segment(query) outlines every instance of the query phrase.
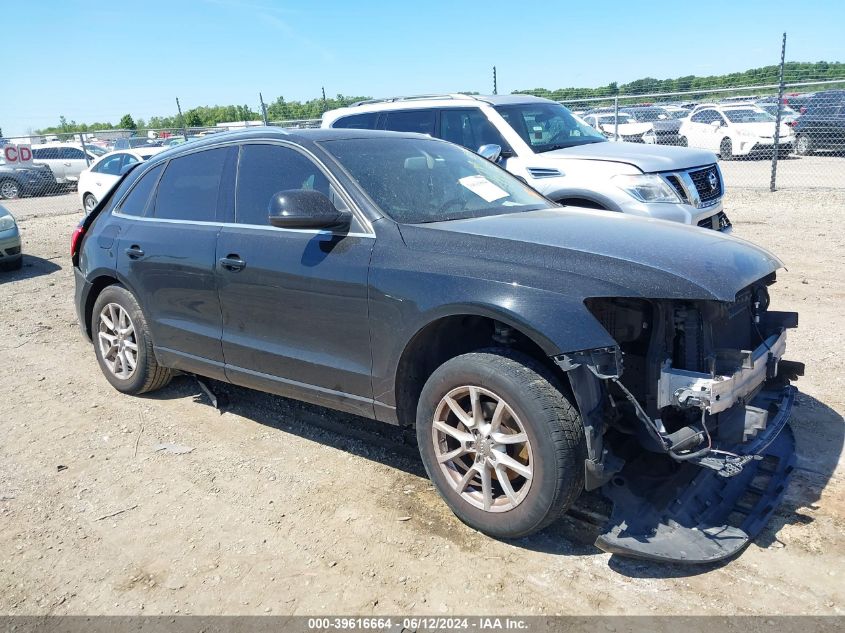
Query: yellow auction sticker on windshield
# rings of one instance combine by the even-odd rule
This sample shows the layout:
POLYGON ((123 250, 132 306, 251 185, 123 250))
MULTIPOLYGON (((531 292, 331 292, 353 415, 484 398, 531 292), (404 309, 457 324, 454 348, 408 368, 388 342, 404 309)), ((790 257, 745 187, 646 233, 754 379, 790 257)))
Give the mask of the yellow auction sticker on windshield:
POLYGON ((496 185, 481 175, 475 175, 462 178, 457 181, 463 186, 483 199, 487 202, 492 202, 510 196, 507 192, 496 185))

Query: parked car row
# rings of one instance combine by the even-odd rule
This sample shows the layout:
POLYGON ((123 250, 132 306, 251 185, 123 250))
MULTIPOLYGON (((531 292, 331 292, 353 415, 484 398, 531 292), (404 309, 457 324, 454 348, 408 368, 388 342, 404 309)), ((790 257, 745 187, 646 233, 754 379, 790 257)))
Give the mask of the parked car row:
POLYGON ((774 144, 775 121, 779 111, 781 123, 791 129, 780 128, 779 153, 805 155, 818 151, 845 151, 845 90, 831 90, 805 95, 788 95, 780 105, 775 97, 729 97, 716 102, 672 104, 644 104, 614 108, 598 108, 578 113, 586 122, 611 140, 640 143, 688 146, 715 151, 724 159, 772 152, 774 144), (701 124, 714 126, 705 129, 701 124))

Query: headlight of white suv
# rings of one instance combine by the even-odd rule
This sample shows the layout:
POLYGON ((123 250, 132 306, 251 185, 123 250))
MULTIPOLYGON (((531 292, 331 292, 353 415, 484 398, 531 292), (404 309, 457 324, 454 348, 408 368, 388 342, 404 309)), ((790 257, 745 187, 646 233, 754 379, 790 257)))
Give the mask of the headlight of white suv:
POLYGON ((9 230, 15 228, 16 224, 14 218, 10 215, 0 216, 0 231, 4 231, 9 230))
POLYGON ((670 185, 663 180, 660 176, 652 174, 644 174, 640 175, 617 175, 612 178, 615 185, 638 200, 645 202, 657 202, 678 203, 682 201, 670 185))

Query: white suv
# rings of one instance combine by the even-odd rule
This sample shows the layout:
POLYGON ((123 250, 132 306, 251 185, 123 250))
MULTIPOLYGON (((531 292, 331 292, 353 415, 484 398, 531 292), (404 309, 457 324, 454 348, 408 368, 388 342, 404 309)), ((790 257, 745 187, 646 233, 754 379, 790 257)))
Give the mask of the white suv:
MULTIPOLYGON (((718 152, 722 160, 729 160, 735 156, 747 156, 759 153, 772 153, 776 126, 776 118, 752 103, 741 104, 719 105, 710 104, 697 106, 689 118, 683 120, 678 134, 686 139, 688 147, 700 148, 718 152)), ((793 131, 786 123, 782 121, 779 136, 779 152, 788 154, 792 149, 795 140, 793 131)))
POLYGON ((323 114, 322 127, 392 130, 423 133, 459 144, 492 159, 551 199, 564 204, 647 216, 725 231, 730 230, 730 223, 722 209, 723 183, 716 156, 710 152, 677 147, 611 142, 557 102, 527 95, 475 96, 455 94, 365 101, 323 114))

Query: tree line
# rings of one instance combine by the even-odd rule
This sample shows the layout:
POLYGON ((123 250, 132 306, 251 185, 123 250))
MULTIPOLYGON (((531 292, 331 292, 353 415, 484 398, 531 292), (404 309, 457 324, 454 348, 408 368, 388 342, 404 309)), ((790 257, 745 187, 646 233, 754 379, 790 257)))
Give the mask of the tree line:
MULTIPOLYGON (((772 65, 734 73, 702 77, 691 75, 670 79, 644 78, 620 85, 615 82, 597 88, 561 88, 555 89, 537 88, 513 91, 514 93, 529 94, 562 101, 612 96, 618 94, 629 95, 670 92, 684 92, 778 83, 780 66, 772 65)), ((37 134, 58 134, 113 129, 129 129, 192 128, 213 127, 222 122, 261 120, 261 113, 250 105, 198 106, 187 110, 181 116, 177 114, 135 119, 128 113, 115 126, 110 122, 78 123, 61 116, 58 125, 36 130, 37 134)), ((320 118, 324 112, 370 98, 366 96, 346 96, 339 94, 333 98, 317 98, 306 101, 287 101, 281 96, 266 105, 268 121, 283 121, 320 118)), ((845 63, 820 61, 816 62, 787 62, 784 67, 784 80, 788 83, 845 79, 845 63)))
MULTIPOLYGON (((779 83, 780 65, 771 65, 730 74, 707 76, 690 75, 671 79, 658 79, 647 77, 619 85, 615 82, 596 88, 560 88, 552 90, 541 88, 518 90, 519 94, 529 94, 560 101, 605 97, 617 95, 631 95, 655 93, 684 92, 693 92, 697 90, 730 89, 745 86, 767 85, 779 83)), ((819 61, 821 62, 788 62, 784 64, 784 83, 796 83, 804 81, 820 81, 845 79, 845 63, 819 61)))

